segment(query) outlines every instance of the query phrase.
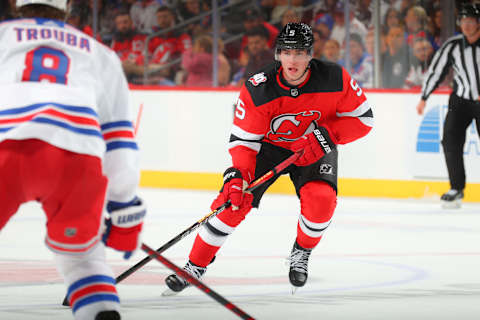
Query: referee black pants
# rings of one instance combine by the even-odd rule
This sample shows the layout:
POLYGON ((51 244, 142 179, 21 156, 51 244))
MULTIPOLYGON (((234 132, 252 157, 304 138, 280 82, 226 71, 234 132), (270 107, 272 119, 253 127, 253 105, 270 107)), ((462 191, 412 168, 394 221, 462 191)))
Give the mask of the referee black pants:
POLYGON ((464 164, 463 151, 466 138, 466 130, 473 120, 476 120, 477 132, 480 138, 480 102, 475 102, 461 98, 452 93, 449 100, 448 111, 445 119, 442 143, 446 164, 448 171, 451 188, 458 190, 463 190, 465 186, 466 177, 464 164))

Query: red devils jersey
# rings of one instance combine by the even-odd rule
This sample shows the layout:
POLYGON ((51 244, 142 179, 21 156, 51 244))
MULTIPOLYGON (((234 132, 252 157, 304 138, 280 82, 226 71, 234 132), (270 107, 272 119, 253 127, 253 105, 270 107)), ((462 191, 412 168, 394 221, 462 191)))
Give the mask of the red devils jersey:
POLYGON ((138 57, 142 55, 144 50, 146 35, 142 34, 136 34, 122 41, 113 40, 111 47, 117 54, 122 62, 127 59, 135 61, 138 57))
POLYGON ((149 50, 152 55, 152 63, 164 64, 170 61, 172 57, 181 55, 181 54, 192 46, 191 39, 189 35, 185 33, 181 34, 169 34, 168 37, 157 37, 153 38, 149 45, 149 50))
POLYGON ((273 63, 248 79, 242 87, 236 106, 229 146, 229 150, 234 166, 246 171, 253 177, 256 155, 260 150, 261 142, 267 142, 283 148, 290 149, 292 142, 309 133, 319 126, 325 127, 328 131, 332 140, 337 144, 343 144, 351 142, 364 136, 370 131, 373 125, 373 114, 362 90, 344 69, 338 65, 313 59, 310 65, 310 71, 306 80, 298 86, 290 86, 281 75, 281 67, 277 69, 273 63))

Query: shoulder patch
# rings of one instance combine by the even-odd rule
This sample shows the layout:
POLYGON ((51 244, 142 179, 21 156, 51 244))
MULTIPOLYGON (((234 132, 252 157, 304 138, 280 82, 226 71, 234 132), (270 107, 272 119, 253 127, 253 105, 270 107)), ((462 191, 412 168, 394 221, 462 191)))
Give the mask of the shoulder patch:
POLYGON ((264 72, 260 72, 262 73, 258 73, 249 78, 248 80, 253 86, 257 86, 262 83, 267 81, 267 77, 266 77, 264 72))

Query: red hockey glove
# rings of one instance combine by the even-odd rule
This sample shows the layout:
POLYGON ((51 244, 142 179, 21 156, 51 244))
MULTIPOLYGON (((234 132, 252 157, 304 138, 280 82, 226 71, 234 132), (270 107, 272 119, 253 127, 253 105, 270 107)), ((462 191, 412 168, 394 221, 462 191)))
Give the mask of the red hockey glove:
POLYGON ((109 201, 107 207, 110 217, 105 220, 106 230, 103 235, 102 240, 107 246, 117 250, 125 252, 124 257, 127 260, 139 246, 139 239, 143 224, 144 217, 146 213, 146 208, 141 199, 137 197, 134 200, 128 203, 124 203, 109 201))
POLYGON ((231 200, 232 210, 238 210, 243 204, 244 197, 245 193, 244 191, 248 186, 248 182, 247 182, 239 169, 231 167, 225 171, 223 175, 224 183, 221 189, 219 194, 210 207, 214 210, 229 200, 231 200))
POLYGON ((294 164, 298 166, 307 166, 312 164, 316 162, 321 159, 324 155, 329 153, 337 147, 330 137, 328 131, 323 127, 319 127, 319 128, 293 142, 290 149, 294 152, 302 152, 301 156, 298 158, 294 164))

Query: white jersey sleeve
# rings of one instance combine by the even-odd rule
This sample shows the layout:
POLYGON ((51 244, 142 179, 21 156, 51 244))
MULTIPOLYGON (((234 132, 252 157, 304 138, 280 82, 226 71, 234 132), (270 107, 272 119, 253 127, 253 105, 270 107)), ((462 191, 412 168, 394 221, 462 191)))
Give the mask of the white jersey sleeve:
POLYGON ((134 136, 133 121, 134 117, 130 105, 127 83, 119 60, 115 53, 92 38, 72 27, 59 21, 40 19, 21 19, 7 21, 0 23, 0 95, 0 141, 8 139, 39 139, 58 147, 72 152, 94 156, 103 160, 104 171, 109 180, 107 199, 111 201, 128 202, 135 196, 139 178, 138 148, 134 136))

